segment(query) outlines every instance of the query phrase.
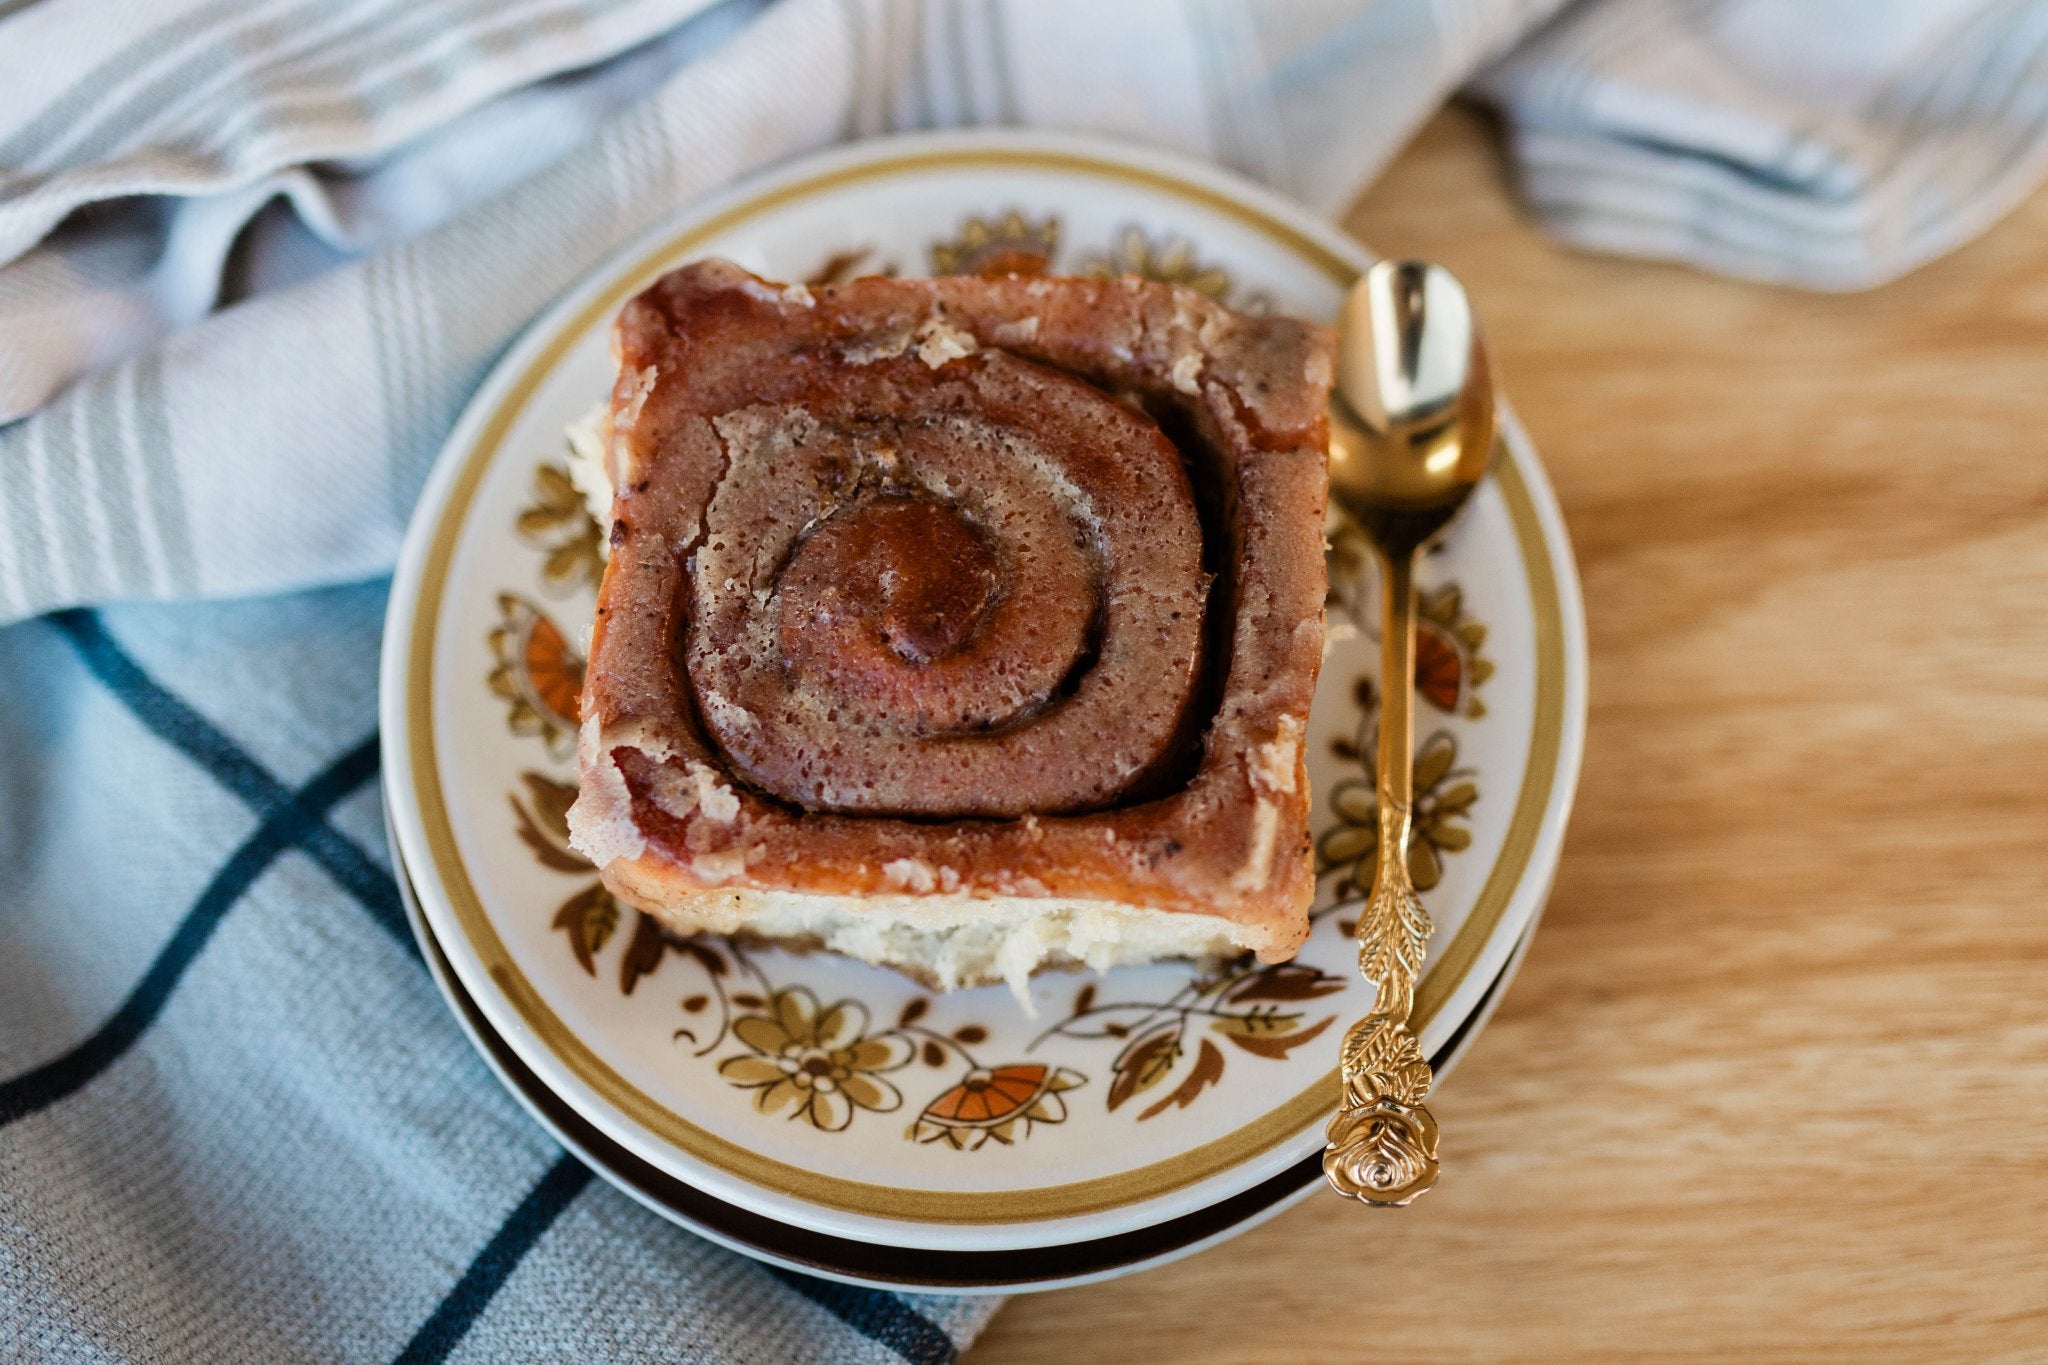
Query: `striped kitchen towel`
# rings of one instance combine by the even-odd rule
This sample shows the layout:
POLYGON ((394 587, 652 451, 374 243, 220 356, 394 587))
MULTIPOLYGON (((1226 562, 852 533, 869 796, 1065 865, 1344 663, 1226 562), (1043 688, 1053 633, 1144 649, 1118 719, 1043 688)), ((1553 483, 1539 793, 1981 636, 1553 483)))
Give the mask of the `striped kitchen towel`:
POLYGON ((622 241, 730 179, 795 152, 890 129, 1012 123, 1103 131, 1219 160, 1334 212, 1461 81, 1503 108, 1532 205, 1559 234, 1584 243, 1831 288, 1886 278, 1977 231, 2039 177, 2048 0, 1610 0, 1573 6, 1495 65, 1559 0, 20 0, 0 0, 0 688, 0 1361, 595 1360, 950 1360, 994 1310, 994 1300, 925 1300, 780 1274, 691 1238, 607 1188, 548 1143, 470 1054, 408 943, 377 822, 374 672, 381 585, 427 466, 470 388, 529 317, 622 241))

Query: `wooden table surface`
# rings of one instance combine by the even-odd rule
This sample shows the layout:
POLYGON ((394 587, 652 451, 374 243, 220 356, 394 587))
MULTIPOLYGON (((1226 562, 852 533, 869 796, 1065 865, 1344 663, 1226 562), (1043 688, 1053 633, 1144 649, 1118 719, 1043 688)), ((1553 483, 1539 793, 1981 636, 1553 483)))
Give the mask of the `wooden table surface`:
POLYGON ((1348 228, 1380 252, 1437 258, 1461 274, 1485 320, 1506 384, 1556 483, 1584 579, 1593 666, 1587 758, 1553 899, 1525 967, 1492 1024, 1432 1103, 1445 1131, 1442 1183, 1404 1212, 1365 1211, 1323 1194, 1217 1250, 1125 1280, 1012 1300, 969 1355, 970 1365, 1086 1365, 1090 1362, 2048 1360, 2048 192, 1961 252, 1875 293, 1822 297, 1572 252, 1546 241, 1515 209, 1491 131, 1475 114, 1440 116, 1348 217, 1348 228))

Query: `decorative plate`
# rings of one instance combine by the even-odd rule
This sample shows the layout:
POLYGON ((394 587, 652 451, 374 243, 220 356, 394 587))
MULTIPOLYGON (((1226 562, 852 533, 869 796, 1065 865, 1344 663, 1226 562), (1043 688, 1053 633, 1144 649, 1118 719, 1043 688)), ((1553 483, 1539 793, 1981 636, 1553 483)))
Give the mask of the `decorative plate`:
MULTIPOLYGON (((866 272, 973 270, 994 261, 1175 279, 1238 305, 1327 318, 1368 255, 1331 228, 1255 187, 1196 164, 1085 139, 978 134, 884 140, 800 163, 697 209, 625 252, 539 321, 496 367, 455 429, 418 506, 393 587, 382 674, 386 782, 398 842, 434 936, 485 1019, 542 1083, 613 1143, 692 1188, 765 1218, 835 1237, 914 1248, 981 1250, 1050 1246, 1130 1232, 1203 1209, 1274 1178, 1316 1151, 1336 1094, 1336 1043, 1371 996, 1354 971, 1350 902, 1371 852, 1376 635, 1360 558, 1341 542, 1333 551, 1332 642, 1308 731, 1321 887, 1314 932, 1295 962, 1201 975, 1180 964, 1037 978, 1024 1006, 1001 986, 935 996, 894 973, 838 958, 671 940, 608 896, 565 838, 581 645, 598 575, 600 535, 568 481, 563 430, 609 389, 608 324, 622 301, 667 267, 720 254, 768 277, 818 282, 866 272)), ((1415 877, 1439 926, 1414 1011, 1426 1052, 1439 1052, 1499 975, 1547 893, 1576 777, 1585 710, 1582 608, 1564 531, 1532 447, 1511 420, 1497 473, 1423 571, 1415 877)))
MULTIPOLYGON (((1036 1292, 1112 1278, 1186 1257, 1244 1232, 1299 1202, 1322 1184, 1320 1156, 1312 1153, 1278 1175, 1214 1204, 1152 1226, 1075 1243, 992 1251, 930 1250, 848 1240, 782 1224, 706 1195, 645 1162, 603 1134, 549 1090, 491 1026, 457 979, 423 917, 410 877, 401 864, 398 880, 407 915, 433 975, 461 1026, 502 1084, 549 1133, 616 1188, 656 1213, 701 1236, 754 1258, 803 1272, 867 1286, 926 1293, 1036 1292)), ((1505 992, 1535 932, 1533 923, 1479 1005, 1430 1061, 1438 1080, 1448 1076, 1505 992)))

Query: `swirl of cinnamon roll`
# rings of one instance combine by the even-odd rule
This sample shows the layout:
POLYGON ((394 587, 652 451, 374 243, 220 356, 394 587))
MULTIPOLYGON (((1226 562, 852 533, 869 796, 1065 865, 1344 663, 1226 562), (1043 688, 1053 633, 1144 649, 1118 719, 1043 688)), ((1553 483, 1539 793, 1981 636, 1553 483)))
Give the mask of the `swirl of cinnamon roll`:
POLYGON ((952 817, 1058 812, 1099 806, 1120 796, 1170 752, 1195 687, 1205 592, 1199 519, 1176 449, 1147 417, 1073 376, 997 352, 975 352, 933 366, 909 353, 845 367, 794 402, 750 405, 712 419, 726 462, 692 561, 683 659, 708 731, 751 785, 807 809, 952 817))

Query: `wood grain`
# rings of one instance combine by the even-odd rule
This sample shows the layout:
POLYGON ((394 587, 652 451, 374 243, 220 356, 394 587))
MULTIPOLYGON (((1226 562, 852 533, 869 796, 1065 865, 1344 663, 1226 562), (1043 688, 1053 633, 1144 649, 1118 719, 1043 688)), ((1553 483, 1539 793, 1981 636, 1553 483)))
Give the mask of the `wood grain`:
POLYGON ((1555 895, 1526 967, 1490 1029, 1432 1103, 1445 1129, 1443 1182, 1414 1209, 1376 1214, 1323 1195, 1218 1250, 1128 1280, 1012 1301, 969 1356, 973 1365, 1083 1365, 1087 1362, 2048 1360, 2048 363, 2048 193, 1963 251, 1879 292, 1821 297, 1571 252, 1547 241, 1519 216, 1485 123, 1455 109, 1436 120, 1347 220, 1376 250, 1441 259, 1462 276, 1486 319, 1508 390, 1545 456, 1576 543, 1591 624, 1592 690, 1588 758, 1555 895))

